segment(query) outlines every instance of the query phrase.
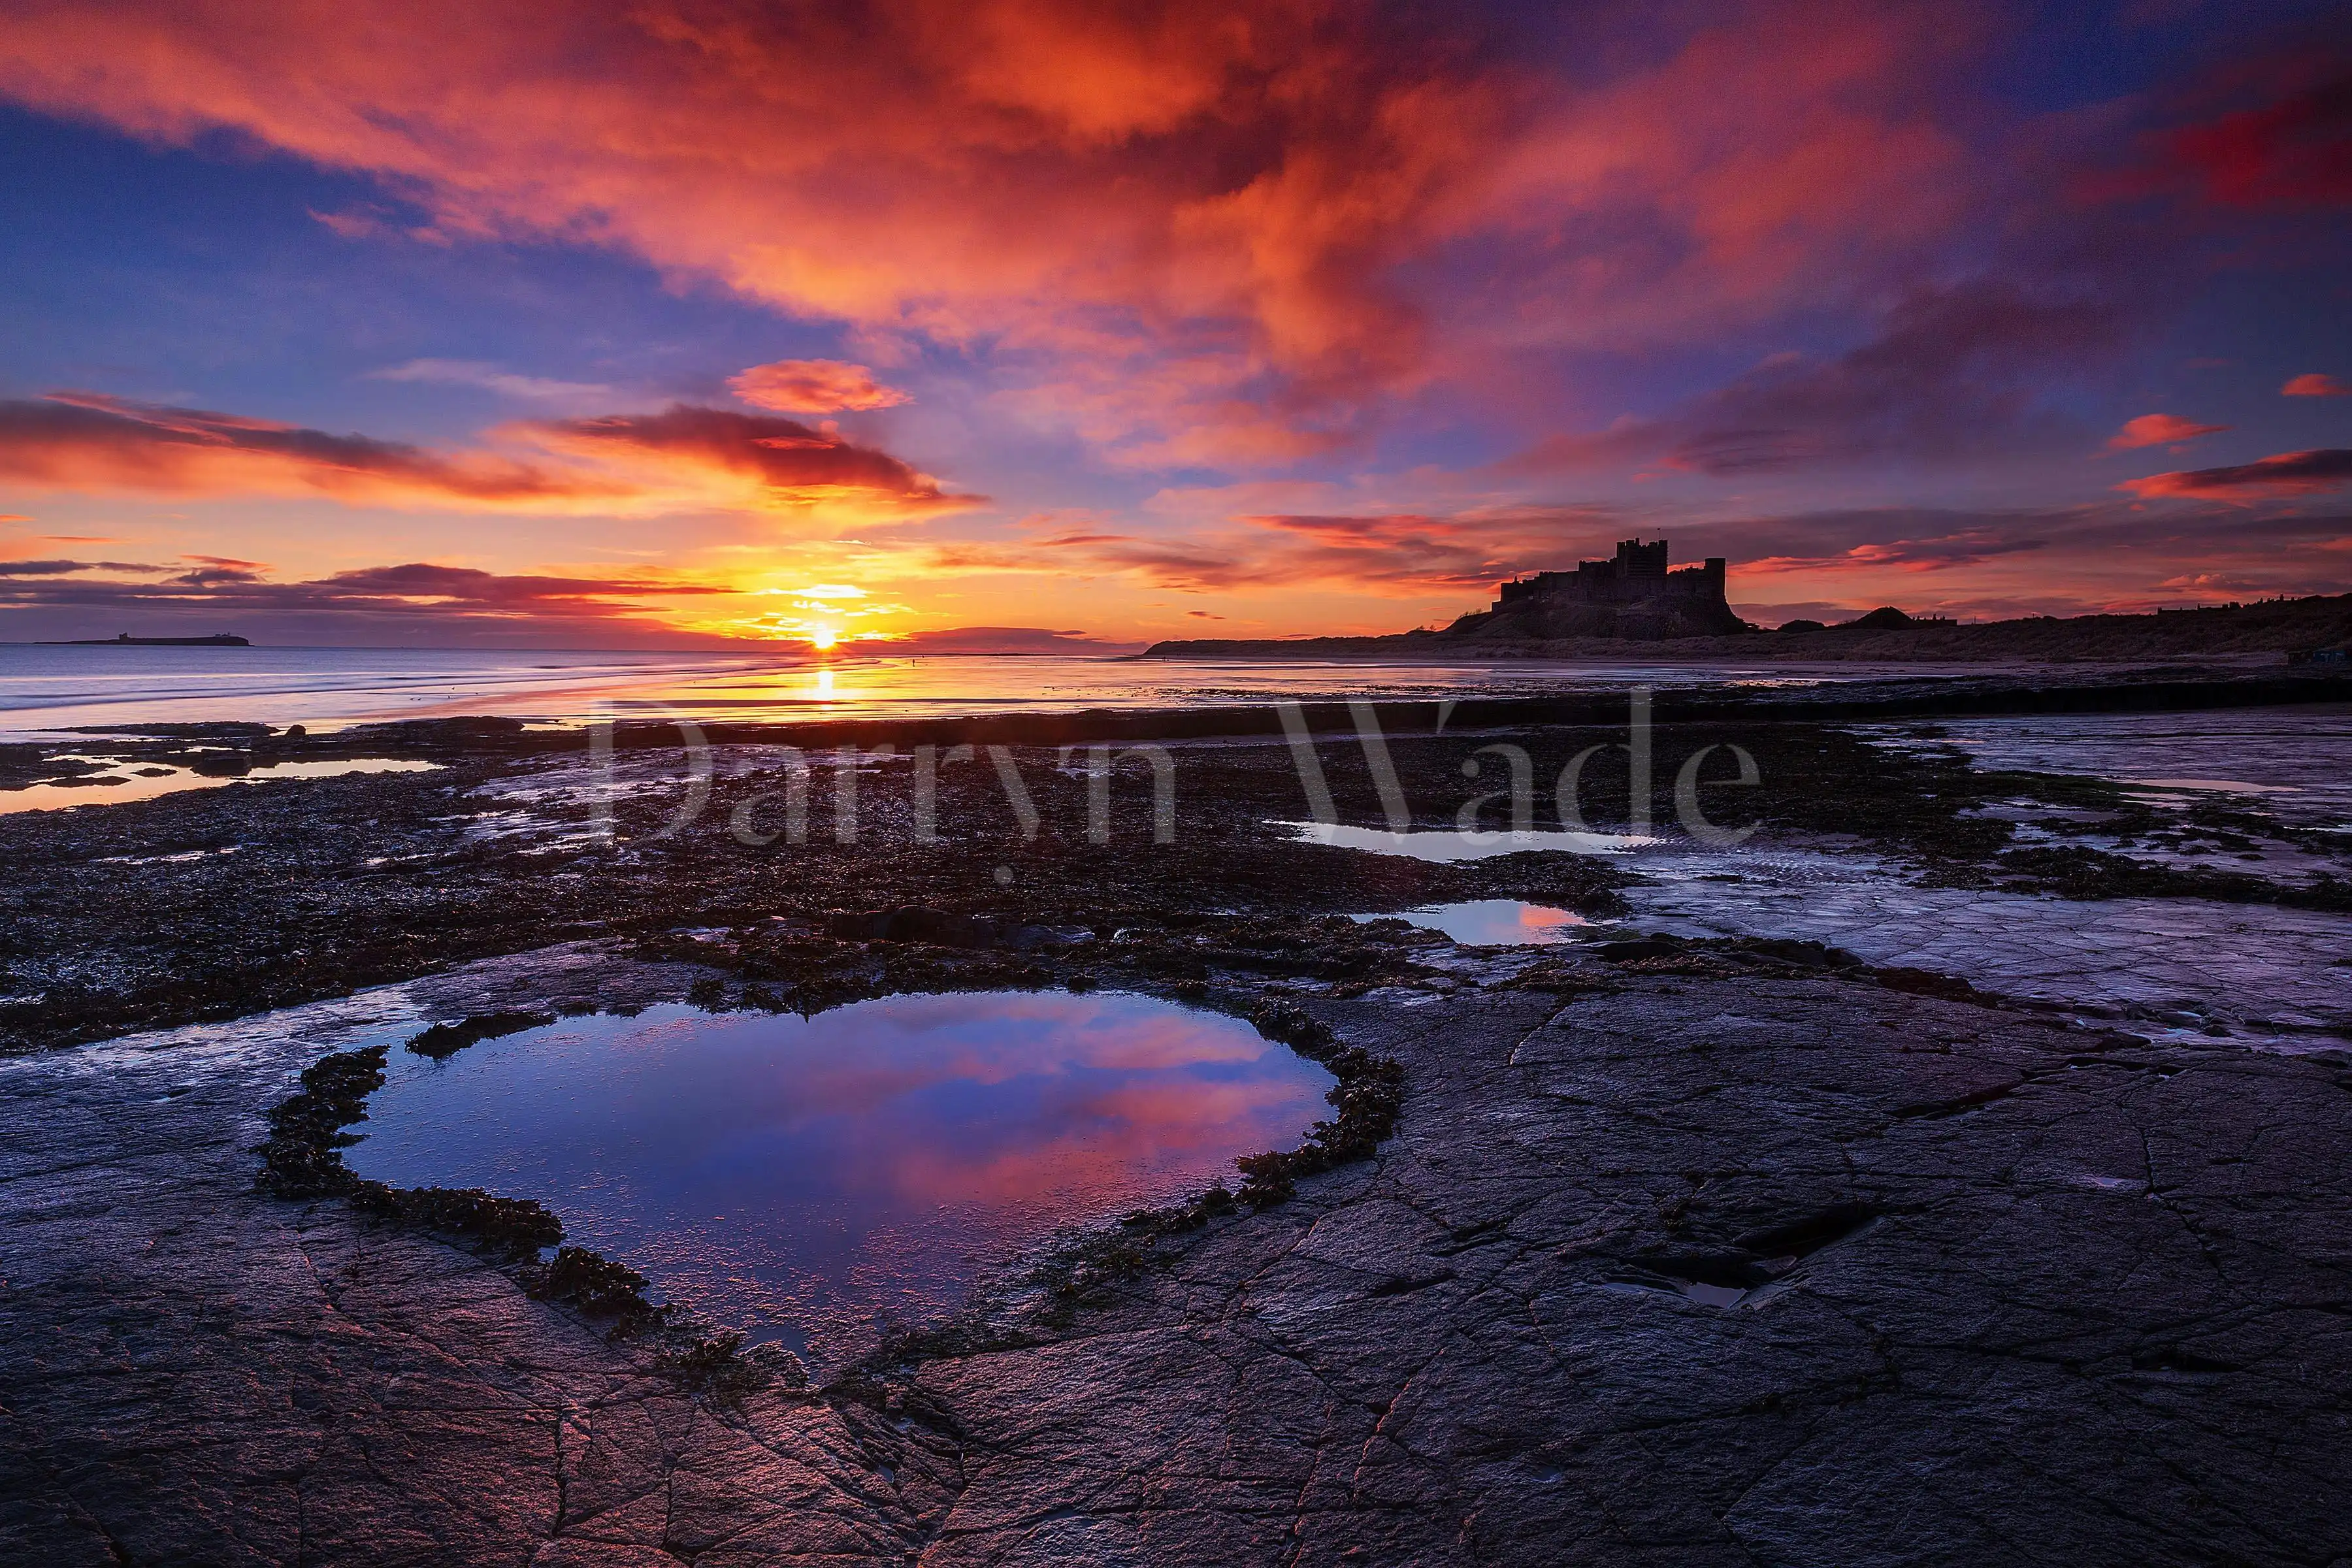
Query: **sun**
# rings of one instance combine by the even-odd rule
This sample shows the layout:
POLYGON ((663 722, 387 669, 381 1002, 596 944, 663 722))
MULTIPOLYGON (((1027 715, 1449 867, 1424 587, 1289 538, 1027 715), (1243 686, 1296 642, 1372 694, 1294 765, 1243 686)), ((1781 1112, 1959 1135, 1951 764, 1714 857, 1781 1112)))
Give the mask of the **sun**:
POLYGON ((839 632, 835 628, 819 626, 811 628, 807 635, 808 643, 815 651, 829 651, 836 646, 839 640, 839 632))

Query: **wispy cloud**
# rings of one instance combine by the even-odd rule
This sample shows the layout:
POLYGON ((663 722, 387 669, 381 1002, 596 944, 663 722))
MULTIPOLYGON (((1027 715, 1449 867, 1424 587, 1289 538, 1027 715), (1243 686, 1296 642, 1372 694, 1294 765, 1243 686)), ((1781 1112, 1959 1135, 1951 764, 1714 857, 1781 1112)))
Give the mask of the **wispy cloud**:
POLYGON ((1411 512, 1371 514, 1249 514, 1172 535, 1044 524, 1024 540, 944 544, 929 552, 936 568, 955 571, 1086 571, 1123 575, 1150 586, 1212 594, 1338 584, 1389 597, 1433 589, 1483 591, 1496 580, 1534 565, 1556 563, 1566 531, 1598 539, 1618 524, 1612 512, 1586 507, 1509 507, 1444 515, 1411 512))
POLYGON ((209 565, 150 583, 81 576, 91 572, 160 574, 167 569, 150 565, 68 562, 0 563, 0 606, 61 606, 261 612, 326 611, 355 616, 393 614, 510 615, 551 606, 570 613, 635 615, 652 602, 730 594, 728 587, 654 576, 585 577, 548 574, 503 574, 473 568, 418 563, 354 569, 308 581, 276 582, 251 569, 209 565))
POLYGON ((2048 549, 2048 541, 2032 538, 2008 538, 1986 529, 1925 539, 1903 539, 1858 544, 1835 553, 1822 555, 1770 555, 1740 563, 1742 577, 1795 573, 1834 574, 1892 569, 1910 573, 1937 572, 1980 564, 1993 559, 2048 549))
POLYGON ((2052 381, 2111 351, 2121 339, 2114 307, 2094 299, 2040 296, 2008 281, 1990 280, 1915 291, 1887 312, 1875 337, 1842 355, 1820 362, 1794 353, 1777 355, 1721 388, 1658 418, 1624 420, 1602 431, 1553 437, 1503 466, 1511 474, 1566 472, 1658 461, 1673 468, 1724 478, 1808 468, 1887 456, 1947 462, 2032 444, 2037 401, 2052 381))
POLYGON ((88 562, 68 559, 27 559, 0 562, 0 578, 48 578, 85 573, 102 572, 142 574, 160 574, 170 569, 147 563, 111 562, 88 562))
POLYGON ((2282 395, 2298 397, 2329 397, 2352 396, 2352 384, 2329 374, 2310 373, 2294 376, 2280 388, 2282 395))
POLYGON ((475 386, 520 400, 564 402, 613 397, 614 389, 602 384, 574 382, 509 373, 486 362, 423 358, 369 373, 372 379, 475 386))

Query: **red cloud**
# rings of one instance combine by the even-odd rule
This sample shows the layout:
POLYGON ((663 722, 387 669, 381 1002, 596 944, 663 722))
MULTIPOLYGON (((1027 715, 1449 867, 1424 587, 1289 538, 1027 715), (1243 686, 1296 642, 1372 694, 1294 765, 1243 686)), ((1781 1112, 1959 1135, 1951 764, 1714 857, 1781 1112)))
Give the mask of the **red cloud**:
POLYGON ((2339 65, 2332 77, 2284 93, 2276 100, 2173 132, 2165 147, 2176 167, 2217 204, 2245 207, 2332 206, 2352 202, 2352 73, 2339 65))
POLYGON ((2164 473, 2125 482, 2116 488, 2144 497, 2189 497, 2231 498, 2293 495, 2334 490, 2352 483, 2352 449, 2319 449, 2271 456, 2249 464, 2189 471, 2164 473))
POLYGON ((2107 449, 2115 451, 2134 450, 2153 446, 2184 442, 2230 428, 2220 425, 2200 425, 2181 416, 2166 414, 2150 414, 2130 419, 2107 443, 2107 449))
POLYGON ((753 366, 729 379, 728 386, 741 400, 755 406, 783 413, 818 413, 874 410, 911 403, 911 394, 878 383, 866 366, 829 360, 791 360, 753 366))
POLYGON ((2327 374, 2314 373, 2296 375, 2281 387, 2281 395, 2288 396, 2311 397, 2352 396, 2352 384, 2327 374))

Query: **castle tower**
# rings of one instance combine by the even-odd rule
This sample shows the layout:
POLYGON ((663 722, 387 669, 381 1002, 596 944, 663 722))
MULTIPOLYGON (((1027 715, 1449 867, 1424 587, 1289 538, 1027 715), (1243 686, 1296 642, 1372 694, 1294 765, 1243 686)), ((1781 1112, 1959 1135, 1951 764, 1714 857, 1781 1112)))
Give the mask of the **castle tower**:
POLYGON ((1645 544, 1637 539, 1618 542, 1616 548, 1615 561, 1620 575, 1626 577, 1664 577, 1669 570, 1668 541, 1663 539, 1645 544))

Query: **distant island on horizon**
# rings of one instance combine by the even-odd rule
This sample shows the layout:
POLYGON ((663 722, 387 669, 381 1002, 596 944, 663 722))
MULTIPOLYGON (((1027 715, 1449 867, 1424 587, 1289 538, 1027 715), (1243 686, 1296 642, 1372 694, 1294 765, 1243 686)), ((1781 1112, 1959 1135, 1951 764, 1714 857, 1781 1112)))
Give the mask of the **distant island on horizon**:
POLYGON ((252 647, 250 641, 244 637, 223 633, 196 637, 136 637, 124 632, 112 638, 56 639, 38 642, 35 646, 149 647, 252 647))

